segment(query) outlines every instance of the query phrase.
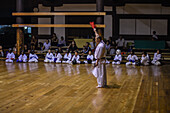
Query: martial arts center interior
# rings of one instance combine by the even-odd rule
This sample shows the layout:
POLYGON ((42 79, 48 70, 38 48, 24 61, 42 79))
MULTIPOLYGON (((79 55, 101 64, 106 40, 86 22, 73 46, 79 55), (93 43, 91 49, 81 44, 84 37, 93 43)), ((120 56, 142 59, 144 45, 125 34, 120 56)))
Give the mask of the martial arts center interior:
POLYGON ((7 0, 5 1, 1 0, 0 3, 0 90, 0 113, 170 113, 170 0, 7 0))

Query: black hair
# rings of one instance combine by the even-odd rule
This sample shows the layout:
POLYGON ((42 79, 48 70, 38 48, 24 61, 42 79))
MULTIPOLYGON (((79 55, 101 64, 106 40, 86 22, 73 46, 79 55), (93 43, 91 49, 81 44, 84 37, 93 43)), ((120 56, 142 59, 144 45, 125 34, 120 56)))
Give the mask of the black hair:
POLYGON ((131 50, 133 56, 135 53, 135 51, 133 50, 131 50))
POLYGON ((161 50, 159 49, 156 50, 160 52, 158 53, 161 54, 161 50))
POLYGON ((156 31, 153 31, 153 34, 156 34, 156 31))
POLYGON ((29 53, 34 54, 34 50, 30 50, 32 51, 29 53))
POLYGON ((102 37, 101 36, 97 37, 101 40, 102 40, 102 37))
POLYGON ((147 53, 145 50, 143 53, 146 57, 147 53))

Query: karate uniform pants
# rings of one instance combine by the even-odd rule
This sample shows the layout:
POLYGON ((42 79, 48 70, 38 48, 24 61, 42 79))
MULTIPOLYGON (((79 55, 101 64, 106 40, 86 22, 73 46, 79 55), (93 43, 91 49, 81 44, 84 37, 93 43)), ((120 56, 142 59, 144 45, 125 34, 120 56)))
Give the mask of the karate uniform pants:
POLYGON ((6 62, 11 63, 13 63, 13 60, 9 59, 6 59, 6 62))
POLYGON ((28 61, 30 62, 37 62, 39 61, 35 58, 33 58, 28 61))
POLYGON ((95 67, 92 73, 93 73, 93 74, 97 79, 98 87, 105 87, 107 85, 107 81, 106 68, 105 60, 100 60, 98 64, 99 65, 95 67))

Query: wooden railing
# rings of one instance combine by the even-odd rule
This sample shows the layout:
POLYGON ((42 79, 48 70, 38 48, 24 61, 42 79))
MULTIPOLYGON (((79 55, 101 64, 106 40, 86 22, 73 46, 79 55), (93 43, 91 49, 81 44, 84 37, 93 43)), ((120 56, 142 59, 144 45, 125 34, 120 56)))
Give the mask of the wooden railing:
POLYGON ((107 14, 104 12, 15 12, 11 14, 14 16, 48 16, 63 15, 68 15, 72 16, 77 15, 82 15, 80 16, 86 15, 101 16, 103 16, 107 14))
MULTIPOLYGON (((89 24, 13 24, 12 27, 57 27, 72 28, 91 28, 91 25, 89 24)), ((96 27, 99 28, 104 28, 107 27, 103 24, 97 24, 96 27)))

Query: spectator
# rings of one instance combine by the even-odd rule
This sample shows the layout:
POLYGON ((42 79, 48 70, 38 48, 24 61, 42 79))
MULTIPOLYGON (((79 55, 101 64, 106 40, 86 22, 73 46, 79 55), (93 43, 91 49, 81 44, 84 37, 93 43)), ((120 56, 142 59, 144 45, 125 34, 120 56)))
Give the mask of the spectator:
POLYGON ((158 40, 158 38, 156 34, 156 31, 153 31, 152 39, 153 41, 158 40))
POLYGON ((59 47, 58 50, 59 53, 63 53, 63 51, 61 47, 59 47))
POLYGON ((111 48, 109 41, 109 39, 106 43, 106 47, 107 53, 108 55, 110 52, 110 46, 111 48))
POLYGON ((112 43, 112 37, 109 37, 109 40, 108 40, 111 45, 112 43))
POLYGON ((90 53, 88 52, 92 50, 91 49, 89 46, 90 45, 89 42, 86 42, 86 46, 85 44, 84 49, 85 47, 84 51, 85 49, 84 53, 86 54, 90 53))
POLYGON ((17 44, 15 44, 15 46, 13 48, 13 52, 16 56, 17 50, 17 44))
POLYGON ((57 46, 58 44, 58 39, 55 33, 53 33, 51 41, 51 45, 53 46, 57 46))
POLYGON ((116 46, 117 46, 115 41, 112 41, 110 47, 110 53, 111 55, 115 54, 115 50, 117 49, 116 46))
POLYGON ((87 50, 84 46, 82 52, 84 54, 86 54, 87 50))
POLYGON ((50 49, 51 45, 48 39, 47 38, 46 42, 44 42, 43 46, 43 50, 48 51, 50 49))
POLYGON ((0 57, 4 57, 4 54, 2 46, 0 46, 0 57))
POLYGON ((24 45, 24 53, 27 52, 28 52, 28 48, 27 45, 24 45))
POLYGON ((35 50, 37 41, 35 37, 36 36, 32 36, 31 43, 31 50, 35 50))
POLYGON ((121 50, 124 48, 125 41, 123 37, 122 39, 122 36, 120 36, 116 43, 117 44, 117 48, 121 50))
POLYGON ((59 42, 58 47, 66 46, 66 43, 63 36, 62 36, 60 41, 59 42))
POLYGON ((75 42, 76 41, 72 41, 71 45, 70 43, 68 50, 69 48, 69 51, 73 52, 78 50, 78 48, 75 42))
POLYGON ((94 52, 96 46, 95 39, 93 36, 92 40, 93 38, 93 42, 90 42, 92 52, 94 52))

